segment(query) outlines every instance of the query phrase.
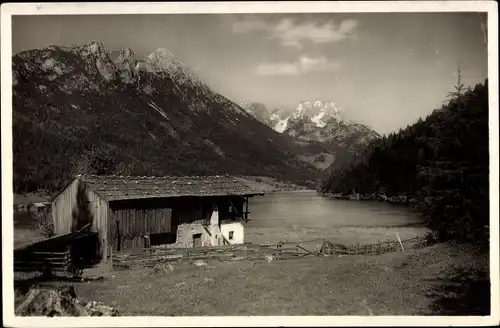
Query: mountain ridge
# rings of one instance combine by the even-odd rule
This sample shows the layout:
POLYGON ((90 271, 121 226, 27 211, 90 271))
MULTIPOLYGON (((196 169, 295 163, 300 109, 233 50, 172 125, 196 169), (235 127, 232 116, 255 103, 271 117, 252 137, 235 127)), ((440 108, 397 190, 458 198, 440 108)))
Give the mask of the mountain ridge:
POLYGON ((212 90, 163 47, 139 61, 131 48, 108 52, 101 42, 94 41, 84 45, 68 47, 50 46, 46 48, 24 51, 13 56, 13 116, 14 154, 14 182, 18 189, 28 191, 40 188, 56 189, 75 172, 121 173, 133 175, 200 174, 214 174, 223 173, 272 176, 287 181, 310 184, 316 180, 316 168, 298 158, 301 149, 293 140, 272 130, 230 100, 212 90))
POLYGON ((345 162, 368 145, 372 141, 381 137, 377 132, 365 125, 348 120, 342 109, 336 102, 328 101, 313 100, 311 101, 303 101, 298 104, 295 110, 277 109, 270 110, 262 103, 241 102, 240 106, 256 118, 276 131, 294 138, 300 143, 313 145, 317 150, 309 153, 308 159, 302 158, 312 163, 322 170, 338 161, 345 162), (329 158, 325 161, 320 159, 329 158))

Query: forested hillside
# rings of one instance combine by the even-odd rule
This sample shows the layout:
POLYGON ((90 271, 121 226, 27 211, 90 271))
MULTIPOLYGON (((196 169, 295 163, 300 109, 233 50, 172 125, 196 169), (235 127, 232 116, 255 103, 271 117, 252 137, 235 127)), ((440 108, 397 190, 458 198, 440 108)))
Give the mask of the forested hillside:
POLYGON ((130 48, 110 53, 100 42, 92 42, 86 45, 71 47, 52 46, 44 49, 25 51, 13 56, 13 123, 14 189, 19 193, 42 189, 53 191, 58 189, 75 174, 155 175, 205 175, 226 174, 271 176, 284 181, 315 184, 316 167, 297 158, 301 148, 289 137, 274 131, 254 118, 234 103, 212 90, 166 49, 158 49, 140 62, 130 48))
POLYGON ((483 84, 477 84, 473 90, 470 88, 464 92, 460 81, 448 104, 435 111, 426 118, 404 129, 375 141, 361 154, 341 169, 332 170, 329 177, 322 184, 320 188, 323 193, 337 193, 348 194, 354 192, 369 196, 369 198, 400 196, 423 212, 429 227, 433 230, 440 241, 450 239, 479 242, 488 245, 489 217, 489 164, 488 119, 488 80, 483 84))

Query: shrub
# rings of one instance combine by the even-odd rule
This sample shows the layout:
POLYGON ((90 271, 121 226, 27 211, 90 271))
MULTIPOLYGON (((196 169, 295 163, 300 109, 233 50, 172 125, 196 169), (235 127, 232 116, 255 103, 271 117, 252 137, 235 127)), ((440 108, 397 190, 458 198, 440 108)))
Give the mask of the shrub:
POLYGON ((41 232, 44 237, 49 238, 53 237, 55 234, 54 223, 52 215, 52 213, 46 210, 38 211, 35 215, 35 222, 36 220, 37 227, 41 232))

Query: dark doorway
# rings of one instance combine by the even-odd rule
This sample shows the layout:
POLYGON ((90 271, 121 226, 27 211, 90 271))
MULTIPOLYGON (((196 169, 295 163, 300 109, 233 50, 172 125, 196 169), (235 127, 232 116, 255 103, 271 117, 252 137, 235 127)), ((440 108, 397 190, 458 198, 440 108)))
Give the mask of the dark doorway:
POLYGON ((176 234, 174 233, 168 232, 166 233, 162 233, 150 234, 150 242, 151 246, 156 246, 160 245, 171 244, 176 242, 176 234))
POLYGON ((202 247, 202 234, 200 233, 196 234, 193 234, 193 247, 202 247))

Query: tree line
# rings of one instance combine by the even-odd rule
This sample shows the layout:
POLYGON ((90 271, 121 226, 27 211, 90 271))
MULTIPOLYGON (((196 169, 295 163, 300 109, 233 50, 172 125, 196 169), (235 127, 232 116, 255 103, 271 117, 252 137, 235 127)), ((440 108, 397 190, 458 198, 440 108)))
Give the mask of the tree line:
POLYGON ((476 242, 485 245, 489 244, 489 188, 488 81, 465 90, 461 83, 459 73, 459 82, 447 103, 424 119, 419 120, 396 133, 392 133, 372 142, 366 149, 343 167, 332 170, 319 187, 321 192, 347 194, 355 192, 363 195, 384 196, 405 196, 423 215, 428 226, 438 240, 455 240, 476 242))

